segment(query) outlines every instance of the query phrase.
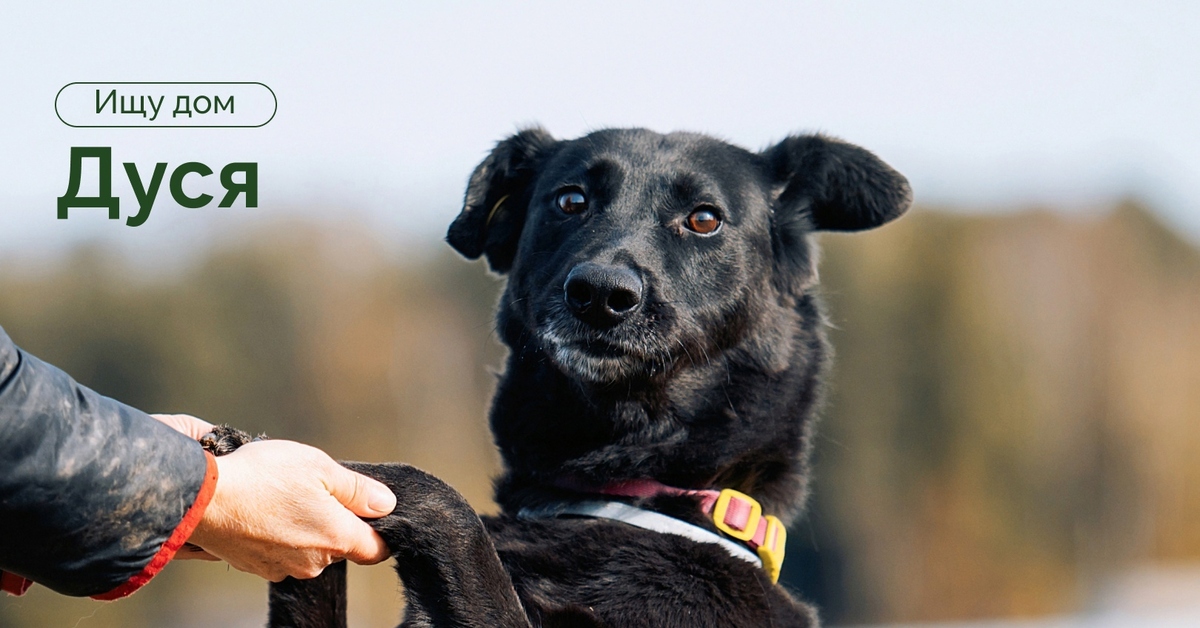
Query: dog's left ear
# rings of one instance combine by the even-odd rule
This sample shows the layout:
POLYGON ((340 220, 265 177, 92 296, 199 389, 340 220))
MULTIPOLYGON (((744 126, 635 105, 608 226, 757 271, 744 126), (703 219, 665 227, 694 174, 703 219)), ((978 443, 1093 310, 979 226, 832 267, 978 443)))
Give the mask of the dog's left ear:
POLYGON ((474 170, 469 180, 461 212, 448 229, 447 242, 460 253, 471 260, 486 255, 490 268, 499 273, 505 273, 511 268, 529 204, 529 197, 542 161, 558 142, 539 126, 522 131, 498 143, 489 155, 474 170))
POLYGON ((912 194, 906 178, 868 151, 860 147, 821 135, 789 136, 762 153, 779 188, 777 211, 800 214, 808 219, 810 230, 857 231, 878 227, 902 215, 911 206, 912 194))
POLYGON ((821 135, 789 136, 761 153, 775 189, 773 224, 776 254, 783 266, 784 283, 794 289, 806 287, 816 279, 815 264, 807 236, 813 231, 858 231, 874 228, 900 217, 912 203, 911 189, 905 177, 863 148, 821 135))

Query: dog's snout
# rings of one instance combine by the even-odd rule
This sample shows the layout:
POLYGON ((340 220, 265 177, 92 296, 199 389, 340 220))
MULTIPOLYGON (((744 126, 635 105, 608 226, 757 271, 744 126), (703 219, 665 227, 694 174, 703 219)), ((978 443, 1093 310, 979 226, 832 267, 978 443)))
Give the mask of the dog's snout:
POLYGON ((567 277, 564 287, 564 298, 568 307, 575 316, 586 323, 598 327, 607 327, 615 325, 637 310, 642 303, 643 283, 639 275, 630 268, 584 263, 573 268, 567 277))

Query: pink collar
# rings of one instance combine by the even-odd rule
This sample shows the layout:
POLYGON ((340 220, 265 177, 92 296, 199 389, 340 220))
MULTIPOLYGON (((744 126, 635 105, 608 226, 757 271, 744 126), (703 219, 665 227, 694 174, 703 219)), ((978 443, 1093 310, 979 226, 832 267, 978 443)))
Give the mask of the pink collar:
POLYGON ((606 485, 600 488, 598 492, 606 495, 639 498, 648 498, 661 495, 697 497, 700 501, 701 510, 706 514, 710 514, 722 491, 713 490, 683 489, 666 485, 655 480, 649 479, 633 479, 606 485))

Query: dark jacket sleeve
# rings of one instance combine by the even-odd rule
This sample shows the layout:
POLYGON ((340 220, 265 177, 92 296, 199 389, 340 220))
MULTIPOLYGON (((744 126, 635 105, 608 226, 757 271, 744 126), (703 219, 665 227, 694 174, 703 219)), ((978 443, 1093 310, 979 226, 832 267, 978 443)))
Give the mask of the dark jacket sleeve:
POLYGON ((0 584, 11 593, 21 593, 31 580, 64 594, 112 599, 133 593, 167 563, 198 522, 215 486, 215 464, 197 443, 143 413, 81 386, 60 370, 18 349, 0 328, 0 584))

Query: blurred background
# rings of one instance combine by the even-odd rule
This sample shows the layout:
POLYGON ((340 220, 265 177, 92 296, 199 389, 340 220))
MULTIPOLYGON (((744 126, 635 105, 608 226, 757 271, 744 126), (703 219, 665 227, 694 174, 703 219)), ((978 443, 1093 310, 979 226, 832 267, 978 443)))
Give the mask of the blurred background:
MULTIPOLYGON (((550 3, 369 3, 333 9, 314 3, 213 3, 184 9, 147 3, 4 6, 0 19, 0 323, 19 345, 108 395, 149 411, 182 412, 320 446, 339 459, 410 461, 451 482, 482 512, 493 512, 489 480, 499 470, 484 416, 504 350, 495 341, 490 314, 503 282, 440 243, 470 171, 495 141, 532 121, 565 138, 613 124, 706 131, 757 150, 795 131, 822 131, 868 147, 911 178, 918 203, 911 215, 875 233, 822 236, 822 275, 837 358, 817 449, 814 496, 808 516, 790 530, 784 585, 818 605, 830 625, 1039 626, 1200 626, 1200 119, 1200 5, 1164 2, 1015 2, 986 7, 947 2, 554 4, 550 3), (57 221, 54 200, 66 191, 71 146, 111 146, 117 163, 259 162, 260 207, 184 209, 161 197, 145 226, 132 229, 87 209, 57 221), (53 96, 68 81, 262 81, 280 97, 278 117, 262 129, 71 129, 54 117, 53 96)), ((0 597, 0 627, 257 626, 266 620, 266 583, 216 564, 179 562, 131 598, 112 604, 65 598, 37 586, 22 598, 0 597)), ((390 568, 351 568, 350 615, 354 626, 394 626, 403 598, 390 568)), ((119 175, 113 183, 127 216, 136 202, 119 175)))

